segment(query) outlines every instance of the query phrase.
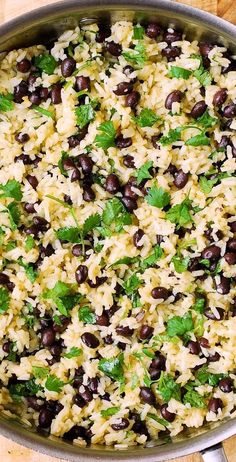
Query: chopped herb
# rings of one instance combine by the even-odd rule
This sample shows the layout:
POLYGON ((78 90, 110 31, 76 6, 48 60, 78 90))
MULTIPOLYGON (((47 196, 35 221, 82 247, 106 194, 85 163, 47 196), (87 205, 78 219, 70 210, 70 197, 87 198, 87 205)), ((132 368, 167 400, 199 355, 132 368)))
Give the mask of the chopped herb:
POLYGON ((81 349, 77 347, 72 347, 68 352, 63 355, 63 357, 70 359, 76 357, 80 356, 82 353, 82 349, 81 349))
POLYGON ((7 206, 6 207, 6 212, 8 213, 10 222, 10 227, 12 231, 16 230, 19 224, 20 220, 20 211, 17 203, 13 201, 7 206))
POLYGON ((137 257, 132 257, 126 256, 118 260, 111 265, 110 266, 112 267, 117 266, 123 264, 128 265, 133 264, 139 261, 139 258, 137 257))
POLYGON ((103 209, 102 219, 103 223, 108 226, 114 223, 115 231, 119 232, 124 229, 122 228, 126 225, 132 224, 132 220, 131 216, 126 210, 124 206, 118 198, 114 198, 106 201, 104 211, 103 209))
POLYGON ((21 201, 23 195, 21 190, 21 186, 19 182, 15 180, 8 180, 6 184, 5 185, 1 184, 0 185, 0 190, 4 191, 2 192, 4 193, 0 193, 0 198, 13 198, 17 201, 21 201))
POLYGON ((55 117, 53 112, 46 109, 40 106, 33 105, 32 108, 34 110, 47 117, 54 119, 54 117, 55 117))
POLYGON ((8 310, 10 302, 10 298, 8 290, 4 287, 0 287, 0 314, 2 314, 8 310))
POLYGON ((144 36, 144 32, 145 32, 143 27, 141 25, 137 25, 133 27, 133 35, 132 39, 137 40, 142 40, 144 36))
POLYGON ((201 176, 199 182, 199 184, 200 188, 205 195, 209 194, 212 190, 213 186, 218 182, 218 178, 211 179, 207 179, 205 176, 201 176))
POLYGON ((99 125, 98 130, 102 133, 100 134, 95 136, 95 144, 99 147, 101 147, 105 152, 108 148, 112 147, 115 147, 115 143, 116 131, 112 121, 107 121, 99 125))
POLYGON ((78 314, 79 316, 79 320, 86 324, 96 324, 96 317, 94 313, 89 306, 82 306, 79 310, 78 314))
POLYGON ((196 135, 188 139, 185 143, 185 145, 190 146, 195 146, 207 145, 205 146, 210 145, 210 139, 203 133, 196 135))
MULTIPOLYGON (((198 382, 200 382, 200 384, 204 384, 203 385, 208 383, 211 386, 217 386, 220 380, 226 376, 228 375, 223 374, 215 374, 211 373, 207 370, 207 366, 203 365, 198 371, 197 369, 195 377, 197 381, 198 382)), ((196 383, 197 386, 198 384, 198 383, 196 383)))
POLYGON ((54 288, 44 291, 42 295, 44 299, 49 299, 53 300, 61 314, 67 316, 69 311, 81 301, 82 297, 82 295, 78 293, 77 294, 73 294, 71 285, 59 281, 55 284, 54 288))
POLYGON ((209 115, 209 111, 207 110, 206 110, 201 117, 197 118, 196 122, 200 125, 206 129, 209 128, 213 126, 217 123, 217 118, 213 117, 209 115))
POLYGON ((12 396, 16 395, 17 396, 25 396, 23 397, 33 396, 37 395, 38 392, 42 390, 41 386, 36 384, 35 379, 31 379, 27 381, 22 381, 15 384, 11 384, 9 387, 9 391, 12 396))
POLYGON ((25 271, 25 273, 27 277, 32 284, 34 283, 38 275, 38 274, 34 267, 32 263, 27 263, 23 262, 23 260, 21 256, 17 261, 19 265, 23 267, 25 271))
POLYGON ((178 401, 181 401, 181 392, 180 385, 176 383, 172 376, 170 374, 163 372, 161 372, 161 374, 160 378, 157 383, 157 389, 158 391, 161 395, 164 402, 169 402, 172 397, 178 401))
POLYGON ((152 167, 153 166, 153 162, 151 161, 147 161, 138 169, 136 173, 137 181, 137 185, 141 185, 140 184, 143 180, 152 178, 152 176, 149 171, 152 167))
POLYGON ((0 226, 0 245, 2 245, 4 240, 5 233, 4 229, 0 226))
POLYGON ((119 413, 120 407, 114 407, 116 406, 112 407, 111 407, 107 409, 101 411, 101 416, 104 417, 109 417, 115 415, 118 411, 119 413))
POLYGON ((179 273, 183 273, 183 272, 187 271, 189 262, 190 261, 190 257, 187 257, 183 258, 183 257, 179 255, 175 255, 172 259, 171 261, 172 261, 174 265, 175 271, 179 273))
POLYGON ((63 151, 61 153, 61 157, 59 161, 58 162, 58 168, 59 168, 61 173, 66 177, 68 177, 68 172, 64 169, 63 164, 65 160, 69 158, 69 156, 67 152, 63 151))
POLYGON ((153 266, 158 260, 160 260, 163 254, 163 251, 161 247, 157 244, 154 248, 154 252, 142 261, 140 265, 142 270, 143 269, 153 266))
POLYGON ((192 308, 193 310, 201 314, 203 314, 205 306, 206 300, 205 302, 205 298, 197 298, 197 299, 193 305, 192 308))
POLYGON ((149 351, 151 350, 147 348, 143 348, 142 351, 144 355, 152 359, 156 358, 155 357, 155 353, 154 355, 153 351, 149 351))
POLYGON ((180 127, 175 128, 177 129, 173 129, 169 130, 168 134, 167 135, 163 135, 160 139, 159 142, 164 146, 171 144, 172 144, 177 141, 180 141, 181 139, 181 134, 182 128, 180 127))
POLYGON ((47 367, 44 367, 32 366, 32 371, 35 378, 39 379, 43 379, 47 377, 49 370, 47 367))
POLYGON ((62 227, 64 228, 60 228, 56 231, 56 235, 59 240, 72 243, 79 243, 81 242, 80 233, 80 229, 77 227, 62 227))
POLYGON ((168 421, 164 419, 159 417, 152 413, 147 413, 147 417, 148 417, 154 420, 160 424, 164 426, 168 426, 169 424, 169 422, 168 421))
POLYGON ((182 316, 175 316, 168 320, 167 323, 167 334, 171 337, 178 336, 182 336, 186 334, 188 332, 192 331, 194 327, 192 316, 190 312, 189 312, 182 316))
POLYGON ((201 408, 205 408, 206 406, 205 400, 204 399, 197 391, 193 390, 188 390, 185 394, 183 400, 184 404, 189 404, 192 406, 190 407, 201 408))
POLYGON ((2 112, 6 112, 10 111, 14 109, 13 96, 13 95, 9 93, 5 95, 1 94, 0 95, 0 111, 2 112))
POLYGON ((155 123, 161 119, 154 111, 148 108, 143 108, 145 109, 142 109, 138 117, 133 116, 132 119, 139 127, 152 127, 155 123))
POLYGON ((158 208, 162 208, 166 206, 170 203, 170 194, 161 187, 157 187, 156 181, 148 191, 148 193, 145 197, 145 199, 149 205, 154 206, 158 208))
POLYGON ((85 104, 77 107, 76 107, 75 111, 77 119, 77 124, 81 129, 87 125, 88 125, 89 122, 93 120, 95 116, 93 108, 91 104, 85 104))
POLYGON ((34 239, 32 235, 28 235, 25 242, 25 246, 26 252, 28 252, 34 248, 35 244, 35 243, 34 239))
POLYGON ((186 80, 191 76, 192 72, 192 71, 186 69, 181 67, 175 66, 171 66, 170 73, 169 72, 170 77, 174 77, 178 79, 183 78, 185 80, 186 80))
POLYGON ((55 392, 60 393, 64 384, 64 382, 59 379, 59 378, 52 374, 48 376, 46 381, 45 384, 45 388, 50 391, 54 391, 55 392))
POLYGON ((9 354, 8 354, 6 359, 9 361, 16 362, 17 356, 17 351, 16 342, 12 342, 11 344, 10 342, 9 350, 9 354))
POLYGON ((193 73, 193 76, 199 81, 202 86, 208 86, 211 84, 212 80, 212 78, 210 74, 207 70, 206 71, 201 63, 200 66, 197 70, 196 69, 193 73))
POLYGON ((13 241, 10 241, 6 244, 5 251, 8 252, 16 248, 17 246, 17 242, 12 240, 13 241))
POLYGON ((135 273, 129 277, 125 282, 124 280, 123 287, 125 291, 128 296, 133 294, 139 287, 141 283, 141 281, 138 276, 135 273))
POLYGON ((53 317, 53 321, 56 325, 61 326, 62 326, 62 322, 59 316, 58 315, 54 315, 53 317))
POLYGON ((101 219, 100 215, 97 212, 96 214, 90 215, 85 221, 83 225, 83 235, 85 236, 90 232, 100 225, 101 219))
POLYGON ((99 360, 99 362, 98 369, 106 375, 112 379, 121 382, 123 382, 124 378, 123 365, 123 354, 121 354, 117 357, 109 358, 110 359, 103 358, 99 360))
POLYGON ((187 196, 181 203, 174 206, 169 210, 168 210, 166 214, 166 218, 173 223, 177 224, 180 228, 182 225, 183 227, 187 224, 193 221, 190 211, 192 206, 192 202, 187 196))
POLYGON ((43 54, 36 57, 35 58, 35 66, 41 70, 43 72, 48 73, 46 74, 51 75, 53 74, 56 67, 57 67, 57 63, 55 59, 52 55, 47 54, 43 54))
POLYGON ((131 377, 131 390, 133 390, 137 387, 139 382, 139 378, 137 374, 135 373, 133 373, 131 377))
POLYGON ((132 63, 133 64, 138 66, 139 67, 143 67, 145 63, 147 58, 146 51, 144 46, 140 41, 139 43, 135 45, 134 49, 122 53, 122 54, 127 61, 132 63))

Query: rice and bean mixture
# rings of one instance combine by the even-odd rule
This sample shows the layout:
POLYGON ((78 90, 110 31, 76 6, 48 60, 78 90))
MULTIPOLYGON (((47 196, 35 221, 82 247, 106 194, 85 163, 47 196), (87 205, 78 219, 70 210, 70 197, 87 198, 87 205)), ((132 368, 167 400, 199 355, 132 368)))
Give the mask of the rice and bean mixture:
POLYGON ((9 52, 0 63, 0 246, 1 250, 0 287, 1 380, 0 402, 3 415, 20 419, 23 425, 35 427, 43 433, 58 436, 82 446, 98 443, 122 448, 145 444, 164 436, 173 437, 187 427, 200 427, 205 423, 235 416, 236 353, 236 180, 236 62, 227 49, 212 43, 189 42, 178 30, 163 30, 155 23, 141 25, 118 21, 110 27, 94 24, 63 33, 48 49, 41 45, 9 52))

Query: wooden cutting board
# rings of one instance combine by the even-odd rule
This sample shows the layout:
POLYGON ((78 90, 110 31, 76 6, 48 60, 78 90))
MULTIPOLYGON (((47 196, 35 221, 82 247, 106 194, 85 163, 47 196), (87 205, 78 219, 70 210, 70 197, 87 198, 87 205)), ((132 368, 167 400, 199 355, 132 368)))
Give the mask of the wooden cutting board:
MULTIPOLYGON (((0 436, 0 462, 58 462, 58 459, 43 455, 19 445, 5 438, 0 436)), ((205 10, 221 17, 236 24, 236 0, 172 0, 205 10)), ((0 24, 28 11, 54 2, 56 0, 0 0, 0 24)), ((236 453, 235 449, 236 443, 236 435, 235 437, 228 439, 224 444, 225 449, 229 462, 236 462, 236 453)), ((173 462, 201 462, 201 457, 197 454, 179 459, 174 459, 173 462)), ((64 460, 60 459, 60 462, 65 462, 64 460)))

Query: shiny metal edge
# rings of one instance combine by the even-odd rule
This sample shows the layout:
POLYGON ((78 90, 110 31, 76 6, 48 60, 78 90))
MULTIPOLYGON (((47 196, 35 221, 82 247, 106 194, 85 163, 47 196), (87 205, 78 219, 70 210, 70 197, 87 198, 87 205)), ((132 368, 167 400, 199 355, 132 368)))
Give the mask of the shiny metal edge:
MULTIPOLYGON (((97 449, 83 448, 69 444, 65 444, 59 448, 55 440, 48 438, 42 439, 41 435, 26 430, 17 425, 13 427, 10 421, 0 421, 0 433, 7 438, 34 450, 48 455, 73 461, 82 462, 122 461, 127 462, 134 461, 139 457, 144 462, 160 462, 183 456, 203 450, 220 442, 236 433, 236 419, 221 423, 217 428, 208 430, 204 433, 179 442, 148 448, 133 448, 123 451, 97 449)), ((159 10, 162 14, 166 14, 170 22, 175 19, 186 19, 203 26, 206 31, 218 32, 219 37, 227 37, 229 42, 236 46, 236 26, 218 17, 204 11, 183 4, 175 3, 169 0, 127 0, 123 3, 118 0, 65 0, 62 2, 58 2, 38 8, 7 22, 0 26, 0 42, 6 41, 16 33, 27 31, 34 23, 40 25, 50 21, 56 16, 70 15, 79 11, 86 17, 86 13, 90 15, 92 9, 95 13, 103 8, 104 12, 125 11, 129 10, 144 11, 159 10)))

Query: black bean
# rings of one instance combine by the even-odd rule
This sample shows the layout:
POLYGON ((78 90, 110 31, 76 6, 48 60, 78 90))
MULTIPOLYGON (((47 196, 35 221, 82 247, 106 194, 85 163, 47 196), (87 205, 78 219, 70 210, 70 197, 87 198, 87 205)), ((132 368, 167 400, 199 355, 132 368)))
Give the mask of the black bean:
POLYGON ((107 276, 100 277, 96 276, 95 282, 89 279, 88 282, 89 286, 92 288, 96 288, 103 284, 107 280, 107 276))
POLYGON ((198 341, 189 341, 187 345, 187 349, 188 348, 190 353, 194 355, 199 355, 200 351, 200 347, 198 341))
POLYGON ((81 167, 84 174, 91 174, 93 169, 94 164, 91 158, 86 154, 81 154, 78 159, 80 167, 81 167))
POLYGON ((30 227, 25 229, 26 236, 27 235, 34 235, 32 236, 37 237, 39 235, 40 231, 39 227, 36 225, 31 225, 30 227))
POLYGON ((30 73, 27 80, 28 85, 30 86, 34 85, 34 84, 39 76, 41 74, 37 73, 30 73))
POLYGON ((221 399, 219 398, 211 398, 209 401, 208 406, 208 410, 217 414, 219 410, 223 408, 223 403, 221 399))
POLYGON ((212 353, 207 357, 207 361, 210 362, 215 362, 219 361, 220 357, 220 354, 217 352, 213 353, 212 355, 212 353))
POLYGON ((29 182, 32 187, 32 188, 36 190, 38 185, 38 181, 36 177, 32 175, 28 174, 27 176, 26 174, 26 178, 28 182, 29 182))
POLYGON ((45 231, 49 229, 50 227, 50 225, 48 221, 44 218, 40 216, 34 216, 33 219, 33 223, 38 226, 40 230, 45 231))
POLYGON ((39 414, 38 420, 39 422, 39 426, 42 428, 46 428, 50 427, 51 424, 54 417, 53 413, 48 409, 46 408, 42 408, 39 414))
POLYGON ((46 257, 49 257, 54 254, 55 251, 51 244, 48 244, 47 247, 45 247, 41 245, 40 244, 39 250, 40 248, 40 258, 43 259, 46 257))
POLYGON ((24 97, 28 95, 28 87, 27 83, 23 80, 15 87, 14 88, 14 102, 17 103, 22 103, 24 97))
POLYGON ((2 272, 0 274, 0 285, 6 285, 6 286, 10 283, 10 279, 8 275, 2 272))
POLYGON ((200 346, 207 349, 207 348, 211 347, 210 346, 208 339, 207 339, 203 337, 199 337, 198 341, 199 341, 200 346))
POLYGON ((169 411, 168 411, 167 407, 168 409, 168 404, 163 404, 162 406, 161 404, 160 410, 162 417, 169 422, 173 422, 175 420, 176 414, 169 411))
POLYGON ((142 326, 139 332, 139 338, 142 340, 150 339, 152 337, 154 330, 154 328, 148 325, 142 325, 142 326))
POLYGON ((168 289, 167 289, 164 287, 156 287, 152 289, 151 294, 154 299, 161 299, 166 300, 170 295, 168 289))
MULTIPOLYGON (((76 425, 74 425, 70 430, 65 433, 64 433, 63 437, 65 440, 72 441, 75 439, 79 438, 77 437, 84 438, 86 429, 84 427, 76 425)), ((84 406, 79 406, 82 407, 84 406)), ((75 404, 77 404, 76 402, 75 404)), ((75 400, 74 401, 75 403, 75 400)))
POLYGON ((68 143, 70 148, 74 148, 79 145, 81 140, 75 135, 71 135, 73 136, 68 137, 68 143))
POLYGON ((175 177, 174 182, 173 182, 175 186, 179 189, 185 188, 184 187, 187 183, 188 182, 189 174, 182 171, 184 170, 180 169, 179 169, 176 174, 175 177))
POLYGON ((128 95, 133 89, 133 84, 130 82, 120 82, 119 84, 118 82, 116 89, 112 91, 118 96, 128 95))
POLYGON ((127 211, 131 213, 138 208, 137 201, 131 197, 125 196, 121 198, 121 201, 125 207, 127 211))
POLYGON ((129 420, 125 418, 119 418, 118 420, 117 418, 115 422, 111 424, 111 428, 115 431, 123 430, 127 428, 129 425, 129 420))
POLYGON ((8 354, 10 353, 10 349, 12 345, 13 344, 9 341, 8 341, 4 343, 3 342, 2 349, 3 351, 8 354))
POLYGON ((79 393, 85 402, 87 403, 91 401, 92 401, 93 397, 91 392, 87 386, 84 386, 82 385, 79 390, 79 393))
POLYGON ((83 253, 83 249, 81 244, 75 244, 72 248, 72 254, 76 257, 78 257, 82 255, 83 253))
POLYGON ((165 172, 166 173, 168 173, 172 175, 173 176, 177 174, 178 170, 176 166, 171 163, 170 163, 168 167, 165 172))
POLYGON ((29 96, 29 101, 34 105, 40 105, 41 101, 41 98, 37 90, 35 91, 33 91, 29 96))
POLYGON ((93 377, 95 378, 89 378, 88 385, 88 387, 91 393, 95 394, 99 393, 98 392, 97 388, 98 390, 99 381, 97 377, 93 377))
POLYGON ((125 337, 129 337, 133 335, 134 329, 133 329, 128 326, 120 326, 116 327, 116 332, 117 334, 125 337))
POLYGON ((213 244, 207 247, 202 251, 201 255, 203 259, 214 260, 218 260, 220 257, 221 251, 220 247, 217 246, 213 244))
POLYGON ((138 229, 133 236, 133 243, 135 247, 140 248, 143 246, 139 244, 139 242, 142 238, 144 235, 144 231, 142 229, 138 229))
POLYGON ((150 38, 154 38, 154 39, 158 37, 161 33, 161 28, 158 24, 154 23, 149 23, 147 26, 145 31, 147 36, 150 38))
POLYGON ((230 278, 227 278, 222 275, 220 275, 220 282, 218 283, 216 283, 216 288, 217 292, 223 295, 225 295, 229 293, 230 291, 230 278))
POLYGON ((227 252, 224 256, 224 258, 229 265, 233 265, 236 264, 236 253, 231 252, 227 252))
POLYGON ((62 102, 61 95, 61 91, 62 87, 60 83, 57 83, 53 85, 51 91, 51 99, 52 103, 56 105, 56 104, 60 104, 62 102))
POLYGON ((115 138, 115 143, 117 148, 122 149, 130 147, 132 144, 132 138, 130 137, 126 137, 126 138, 121 134, 115 138))
POLYGON ((76 268, 75 276, 77 283, 80 284, 85 282, 88 276, 88 268, 84 265, 79 265, 77 269, 76 268))
POLYGON ((117 57, 121 55, 122 49, 121 45, 113 41, 109 41, 111 42, 106 42, 106 50, 113 56, 117 57))
POLYGON ((64 59, 61 64, 61 72, 64 78, 69 77, 70 77, 74 71, 76 66, 76 62, 74 58, 70 57, 68 57, 64 59))
POLYGON ((151 380, 155 381, 159 379, 161 374, 161 371, 156 369, 154 369, 150 367, 148 370, 151 380))
POLYGON ((63 316, 59 316, 60 324, 56 324, 54 321, 52 328, 53 327, 54 332, 56 332, 61 333, 65 331, 70 322, 70 319, 68 317, 61 315, 63 316))
POLYGON ((31 62, 27 59, 25 58, 23 59, 22 60, 17 62, 16 67, 19 72, 24 73, 30 72, 29 71, 31 67, 31 62))
POLYGON ((130 155, 125 155, 127 156, 124 156, 123 160, 123 164, 128 168, 133 168, 135 167, 134 158, 134 157, 130 155))
POLYGON ((83 195, 83 199, 87 202, 91 202, 95 200, 95 194, 92 188, 90 187, 86 187, 85 189, 84 187, 83 195))
POLYGON ((89 77, 81 76, 77 76, 76 79, 75 88, 76 86, 76 91, 83 91, 85 90, 90 91, 91 87, 90 83, 90 79, 89 77))
MULTIPOLYGON (((236 221, 228 223, 229 226, 231 231, 234 233, 236 233, 236 221)), ((235 250, 236 248, 236 238, 235 240, 235 250)))
POLYGON ((41 99, 44 101, 46 101, 48 97, 49 93, 49 92, 48 88, 44 87, 41 87, 39 90, 39 94, 41 99))
POLYGON ((102 25, 104 26, 99 26, 99 30, 96 34, 95 41, 96 39, 96 42, 100 43, 104 42, 106 38, 108 38, 111 34, 111 32, 110 27, 106 26, 102 25))
POLYGON ((130 77, 130 73, 131 74, 133 73, 135 69, 130 65, 126 65, 123 69, 123 73, 128 77, 130 77))
POLYGON ((167 30, 163 35, 163 41, 164 41, 169 45, 176 41, 181 41, 182 39, 182 32, 175 30, 174 30, 170 32, 167 30))
POLYGON ((135 200, 139 199, 138 198, 138 195, 133 191, 133 187, 134 185, 127 183, 124 187, 123 192, 124 196, 132 198, 135 200))
POLYGON ((180 48, 176 46, 168 46, 162 50, 162 56, 166 57, 168 62, 171 62, 175 61, 176 57, 179 57, 181 53, 181 48, 180 48))
POLYGON ((191 258, 188 265, 188 271, 192 272, 197 271, 201 269, 201 264, 200 266, 199 258, 195 257, 196 258, 191 258))
POLYGON ((120 189, 120 184, 118 176, 113 173, 112 173, 107 176, 105 186, 106 191, 110 193, 111 194, 116 194, 120 189))
MULTIPOLYGON (((227 250, 230 250, 232 252, 236 252, 236 238, 232 238, 228 240, 227 245, 227 250)), ((232 231, 232 226, 231 229, 232 231)))
POLYGON ((155 395, 154 395, 153 391, 149 388, 145 386, 141 386, 143 387, 140 387, 140 397, 142 402, 152 405, 155 405, 156 401, 155 395))
POLYGON ((75 168, 75 166, 73 158, 69 157, 67 158, 65 158, 62 162, 62 166, 65 171, 68 171, 75 168))
POLYGON ((207 105, 204 100, 200 100, 202 101, 197 102, 193 107, 190 113, 190 116, 195 119, 196 119, 202 116, 206 110, 207 109, 207 105))
POLYGON ((26 133, 19 132, 19 134, 18 132, 15 136, 15 139, 18 143, 23 144, 27 142, 27 140, 28 142, 30 138, 28 134, 26 133))
POLYGON ((150 364, 151 368, 160 370, 164 371, 166 368, 166 359, 161 353, 157 352, 155 353, 155 357, 150 364))
POLYGON ((110 323, 109 318, 106 312, 103 312, 102 315, 96 315, 96 324, 100 326, 109 326, 110 323))
POLYGON ((209 52, 214 48, 214 45, 210 43, 203 42, 199 44, 199 50, 201 55, 205 57, 208 57, 209 52))
POLYGON ((174 90, 168 95, 165 101, 165 108, 169 110, 173 109, 172 108, 172 104, 175 102, 181 102, 182 98, 183 98, 183 94, 182 92, 178 90, 174 90))
POLYGON ((130 108, 133 109, 136 107, 139 102, 140 98, 140 93, 136 91, 132 91, 131 93, 126 96, 125 101, 125 106, 130 108))
POLYGON ((222 320, 224 317, 224 313, 225 313, 223 309, 218 307, 216 309, 219 314, 219 317, 216 317, 214 313, 212 312, 211 308, 206 308, 204 311, 205 316, 209 319, 217 321, 222 320))
POLYGON ((48 328, 44 330, 42 330, 41 335, 41 341, 42 345, 47 347, 53 345, 53 344, 55 341, 55 334, 53 330, 54 329, 48 328))
POLYGON ((74 169, 71 175, 71 182, 79 181, 81 177, 80 172, 77 168, 74 168, 74 169))
POLYGON ((232 103, 228 104, 230 105, 225 106, 225 108, 223 110, 223 116, 227 118, 231 118, 230 119, 235 117, 236 115, 236 104, 232 103))
MULTIPOLYGON (((52 356, 56 357, 60 357, 60 356, 62 352, 62 348, 59 343, 55 343, 49 347, 49 350, 52 356)), ((55 333, 55 328, 54 331, 55 333)))
POLYGON ((38 403, 39 400, 40 399, 35 396, 30 396, 26 398, 27 402, 29 407, 38 412, 41 410, 42 406, 43 405, 38 403))
POLYGON ((77 405, 78 407, 83 408, 86 404, 84 400, 80 394, 75 394, 77 395, 74 395, 73 399, 73 403, 77 405))
POLYGON ((219 107, 223 105, 227 98, 227 89, 225 88, 223 88, 219 90, 214 94, 213 100, 213 104, 215 107, 219 107))
POLYGON ((103 338, 105 344, 109 344, 109 345, 113 343, 113 340, 112 335, 108 335, 103 338))
POLYGON ((225 393, 230 393, 233 389, 233 380, 229 377, 227 378, 222 378, 219 382, 219 384, 218 384, 221 391, 225 393))
POLYGON ((156 149, 160 149, 160 146, 159 141, 161 137, 161 135, 153 135, 151 139, 153 147, 156 149))
POLYGON ((97 337, 93 334, 88 332, 86 332, 82 334, 81 339, 86 346, 90 348, 94 349, 98 347, 100 342, 99 341, 97 337))

